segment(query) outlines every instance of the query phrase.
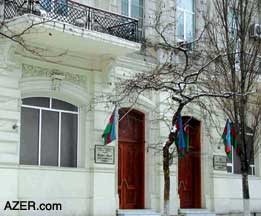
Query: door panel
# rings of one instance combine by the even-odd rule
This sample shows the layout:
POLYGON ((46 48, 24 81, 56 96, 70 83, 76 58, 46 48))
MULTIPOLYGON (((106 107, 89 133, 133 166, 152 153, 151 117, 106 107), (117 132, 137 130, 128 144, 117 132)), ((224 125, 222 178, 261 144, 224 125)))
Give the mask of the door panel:
POLYGON ((143 194, 143 168, 142 170, 143 165, 143 161, 138 159, 141 152, 139 147, 140 143, 135 143, 119 142, 119 161, 118 184, 118 190, 120 198, 120 208, 124 209, 128 209, 143 208, 143 200, 142 202, 143 194))
POLYGON ((144 208, 144 160, 143 121, 139 115, 135 116, 136 113, 131 112, 125 117, 125 119, 119 123, 119 132, 118 155, 118 190, 120 202, 120 209, 138 209, 144 208))
POLYGON ((201 208, 201 177, 200 152, 201 154, 200 147, 200 122, 195 120, 190 121, 189 140, 189 151, 185 154, 184 158, 179 158, 178 173, 178 190, 180 198, 180 208, 201 208))
POLYGON ((193 198, 192 193, 193 193, 192 178, 192 170, 193 162, 191 156, 187 154, 185 157, 179 160, 179 194, 181 201, 180 206, 181 204, 181 208, 189 208, 191 207, 193 202, 193 198))

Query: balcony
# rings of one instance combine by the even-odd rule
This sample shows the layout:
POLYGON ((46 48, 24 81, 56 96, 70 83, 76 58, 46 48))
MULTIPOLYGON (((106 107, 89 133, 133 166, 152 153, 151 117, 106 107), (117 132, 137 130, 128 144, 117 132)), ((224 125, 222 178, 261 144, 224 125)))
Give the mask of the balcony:
POLYGON ((13 20, 12 28, 18 32, 18 29, 23 30, 22 28, 29 28, 24 24, 28 23, 28 16, 30 20, 35 19, 33 22, 42 22, 42 25, 33 25, 34 28, 44 28, 48 29, 49 34, 44 37, 39 36, 35 38, 35 33, 32 34, 32 38, 28 37, 28 34, 24 36, 33 43, 44 43, 51 46, 55 45, 58 48, 62 48, 66 44, 67 48, 76 51, 92 50, 100 55, 104 55, 113 52, 117 55, 123 55, 132 52, 138 51, 140 48, 141 35, 138 29, 138 20, 92 7, 68 0, 4 0, 4 20, 8 21, 8 23, 13 20), (72 31, 77 37, 72 37, 72 31), (52 39, 49 37, 45 37, 52 34, 52 39), (58 44, 63 40, 63 44, 58 44), (69 44, 74 44, 70 46, 67 46, 69 44))

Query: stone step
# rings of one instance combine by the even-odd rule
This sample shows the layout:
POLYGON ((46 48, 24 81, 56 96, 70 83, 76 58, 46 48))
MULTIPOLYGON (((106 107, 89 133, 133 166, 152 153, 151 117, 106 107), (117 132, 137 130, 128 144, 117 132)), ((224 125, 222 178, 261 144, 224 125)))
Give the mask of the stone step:
POLYGON ((141 215, 148 216, 159 216, 162 214, 155 212, 157 211, 154 211, 150 209, 126 209, 122 210, 121 209, 117 210, 117 216, 143 216, 141 215))
POLYGON ((205 216, 216 216, 216 214, 206 209, 179 209, 179 215, 182 216, 202 216, 200 215, 205 216))

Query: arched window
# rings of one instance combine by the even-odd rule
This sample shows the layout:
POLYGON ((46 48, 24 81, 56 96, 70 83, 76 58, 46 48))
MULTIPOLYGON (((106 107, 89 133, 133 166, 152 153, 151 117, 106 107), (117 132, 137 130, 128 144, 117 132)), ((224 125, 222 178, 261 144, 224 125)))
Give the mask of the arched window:
POLYGON ((22 99, 21 116, 20 150, 20 164, 33 165, 60 166, 58 167, 77 167, 77 151, 78 129, 78 108, 71 104, 57 99, 44 97, 33 97, 22 99))

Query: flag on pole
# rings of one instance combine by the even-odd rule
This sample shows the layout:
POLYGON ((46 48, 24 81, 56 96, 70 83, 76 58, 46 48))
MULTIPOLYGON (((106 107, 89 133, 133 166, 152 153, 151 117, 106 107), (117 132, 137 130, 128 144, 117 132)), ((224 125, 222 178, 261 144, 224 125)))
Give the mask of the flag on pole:
POLYGON ((236 130, 234 126, 235 125, 231 125, 231 143, 234 148, 235 149, 237 154, 239 154, 239 150, 240 152, 239 147, 237 141, 237 135, 236 130))
POLYGON ((108 124, 107 124, 102 136, 102 137, 104 140, 104 145, 111 143, 112 141, 116 139, 116 108, 115 106, 114 110, 111 115, 109 120, 108 124))
POLYGON ((225 151, 227 155, 227 157, 231 159, 232 155, 232 151, 231 138, 231 128, 230 124, 229 119, 227 119, 226 124, 224 128, 223 135, 222 133, 223 142, 225 147, 225 151))
POLYGON ((177 137, 176 144, 179 156, 182 157, 185 155, 185 151, 187 148, 186 149, 186 144, 184 136, 184 131, 183 127, 182 120, 180 113, 179 113, 177 118, 176 127, 178 131, 178 135, 177 137))

